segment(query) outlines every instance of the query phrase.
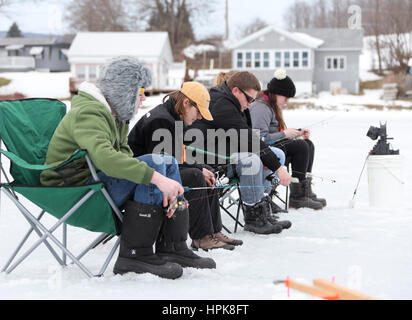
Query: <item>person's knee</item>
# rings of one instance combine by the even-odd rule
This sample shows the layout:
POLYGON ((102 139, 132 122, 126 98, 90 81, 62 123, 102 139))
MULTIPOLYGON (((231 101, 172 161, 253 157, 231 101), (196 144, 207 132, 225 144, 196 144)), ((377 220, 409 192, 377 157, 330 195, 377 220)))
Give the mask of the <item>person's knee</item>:
POLYGON ((243 153, 239 158, 239 162, 237 166, 240 166, 242 175, 256 175, 262 172, 263 169, 263 165, 261 160, 260 157, 253 153, 243 153))
POLYGON ((281 149, 274 147, 270 147, 271 149, 275 154, 278 158, 280 163, 282 164, 280 165, 284 165, 285 163, 285 153, 281 149))
POLYGON ((148 164, 147 165, 160 172, 164 172, 166 165, 173 165, 178 166, 178 164, 177 160, 173 157, 168 155, 156 154, 148 154, 137 157, 137 159, 140 161, 146 162, 148 164))
POLYGON ((192 187, 195 186, 205 186, 206 182, 203 174, 201 170, 196 168, 189 168, 181 171, 181 175, 182 183, 186 186, 192 187))
POLYGON ((296 140, 297 144, 298 142, 300 152, 307 154, 309 153, 310 149, 308 144, 305 140, 301 139, 296 140))
POLYGON ((311 140, 307 139, 303 140, 305 141, 309 148, 309 149, 314 151, 315 147, 313 142, 311 140))

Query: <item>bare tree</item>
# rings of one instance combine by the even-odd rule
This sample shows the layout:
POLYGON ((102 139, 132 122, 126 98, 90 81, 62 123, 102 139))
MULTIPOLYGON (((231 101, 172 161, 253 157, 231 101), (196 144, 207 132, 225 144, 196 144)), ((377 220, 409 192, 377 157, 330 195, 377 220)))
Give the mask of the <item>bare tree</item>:
POLYGON ((303 0, 295 0, 289 7, 284 15, 284 19, 289 29, 316 28, 346 28, 347 26, 348 15, 347 11, 350 5, 356 3, 356 0, 317 0, 310 3, 303 0))
POLYGON ((67 12, 65 17, 68 21, 70 26, 73 31, 128 31, 130 22, 128 12, 126 9, 127 2, 123 0, 73 0, 67 5, 66 10, 67 12))
POLYGON ((175 57, 178 57, 184 47, 188 46, 195 41, 195 37, 193 29, 192 21, 197 20, 195 21, 201 20, 208 16, 212 11, 214 0, 206 2, 199 0, 142 0, 138 2, 141 19, 145 18, 147 22, 147 30, 156 31, 167 31, 175 57))
POLYGON ((241 28, 239 36, 241 37, 239 38, 243 38, 260 30, 268 26, 268 23, 260 18, 258 17, 256 17, 253 21, 241 28))
POLYGON ((383 44, 388 51, 388 54, 386 60, 387 67, 395 71, 404 72, 408 71, 408 62, 412 55, 412 49, 410 41, 411 24, 408 10, 410 9, 410 5, 409 0, 393 0, 391 1, 385 0, 383 11, 386 13, 384 24, 387 34, 383 36, 383 44))
POLYGON ((289 29, 297 29, 308 28, 312 26, 312 17, 313 9, 311 5, 302 0, 295 0, 290 6, 284 15, 284 18, 289 29))

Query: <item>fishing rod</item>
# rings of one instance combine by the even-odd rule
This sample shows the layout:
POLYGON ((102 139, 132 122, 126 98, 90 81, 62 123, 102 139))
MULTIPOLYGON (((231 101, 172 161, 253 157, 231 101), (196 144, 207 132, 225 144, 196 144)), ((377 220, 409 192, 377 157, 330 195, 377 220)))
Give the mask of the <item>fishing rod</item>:
MULTIPOLYGON (((186 146, 187 149, 193 151, 199 152, 204 154, 216 156, 216 157, 227 160, 232 160, 235 158, 232 156, 225 156, 211 152, 201 149, 195 148, 197 147, 186 146)), ((333 183, 336 183, 336 180, 330 178, 326 178, 321 176, 315 175, 311 173, 305 173, 294 170, 293 169, 294 172, 304 174, 310 175, 312 177, 317 178, 323 181, 326 180, 327 180, 333 183)), ((246 156, 243 158, 238 159, 239 161, 248 157, 246 156)), ((296 182, 294 181, 293 181, 293 177, 291 182, 296 182)), ((248 187, 252 187, 250 186, 245 186, 248 187)), ((218 186, 214 187, 217 188, 217 187, 218 186)))
MULTIPOLYGON (((327 123, 327 121, 337 116, 335 115, 334 115, 327 118, 313 123, 303 127, 304 128, 311 128, 315 126, 324 125, 322 124, 327 123)), ((285 137, 277 140, 266 142, 269 145, 273 145, 280 142, 285 141, 287 142, 282 144, 283 145, 285 145, 292 142, 292 141, 296 140, 296 138, 292 138, 292 139, 285 137), (287 140, 289 141, 286 141, 287 140)), ((302 131, 304 129, 300 128, 299 127, 298 131, 302 131)))

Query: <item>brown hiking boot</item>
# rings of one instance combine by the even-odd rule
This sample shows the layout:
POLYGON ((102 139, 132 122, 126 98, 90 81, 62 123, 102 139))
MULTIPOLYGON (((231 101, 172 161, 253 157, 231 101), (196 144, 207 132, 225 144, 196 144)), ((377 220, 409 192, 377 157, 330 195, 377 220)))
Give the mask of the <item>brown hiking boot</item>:
POLYGON ((221 232, 217 232, 219 233, 215 233, 212 235, 220 241, 234 246, 238 246, 243 244, 243 241, 241 240, 234 239, 230 238, 221 232))
POLYGON ((222 248, 228 250, 233 250, 235 246, 220 241, 212 235, 207 235, 200 239, 198 239, 192 240, 191 246, 196 252, 199 248, 204 250, 205 251, 222 248))

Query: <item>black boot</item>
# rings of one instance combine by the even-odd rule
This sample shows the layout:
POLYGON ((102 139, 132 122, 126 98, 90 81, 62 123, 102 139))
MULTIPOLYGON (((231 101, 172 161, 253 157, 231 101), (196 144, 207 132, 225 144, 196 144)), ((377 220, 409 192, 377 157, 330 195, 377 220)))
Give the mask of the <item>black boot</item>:
POLYGON ((244 220, 245 222, 244 226, 244 230, 247 231, 259 234, 265 234, 280 233, 283 228, 278 224, 273 225, 269 222, 267 218, 270 213, 270 208, 265 198, 264 198, 253 206, 243 205, 244 220))
POLYGON ((327 203, 326 199, 320 198, 318 198, 316 194, 312 191, 312 177, 308 177, 305 182, 306 184, 305 186, 308 197, 309 197, 315 201, 322 203, 322 205, 324 208, 327 204, 327 203))
POLYGON ((269 214, 267 218, 269 222, 270 223, 274 225, 278 224, 279 225, 283 228, 281 229, 289 229, 292 225, 292 223, 288 220, 279 220, 279 218, 273 210, 273 204, 276 205, 273 201, 270 196, 265 196, 266 200, 269 204, 270 208, 270 210, 269 214))
POLYGON ((168 220, 166 217, 162 231, 156 244, 156 254, 163 259, 167 261, 177 263, 183 267, 190 267, 202 269, 212 269, 216 268, 216 264, 213 259, 199 256, 195 254, 192 250, 188 248, 186 243, 189 226, 189 210, 186 209, 181 211, 176 211, 174 216, 168 220))
POLYGON ((153 246, 158 236, 163 221, 165 218, 162 206, 144 204, 128 201, 125 206, 125 211, 123 219, 119 255, 113 270, 114 274, 123 274, 128 272, 141 273, 151 273, 163 278, 174 279, 178 278, 182 275, 183 271, 182 267, 178 264, 165 261, 164 259, 160 258, 153 253, 153 246))
POLYGON ((315 201, 309 197, 308 198, 307 191, 307 181, 305 180, 298 183, 292 182, 290 185, 290 190, 289 207, 298 209, 299 208, 310 208, 316 210, 322 209, 323 205, 319 202, 315 201))

